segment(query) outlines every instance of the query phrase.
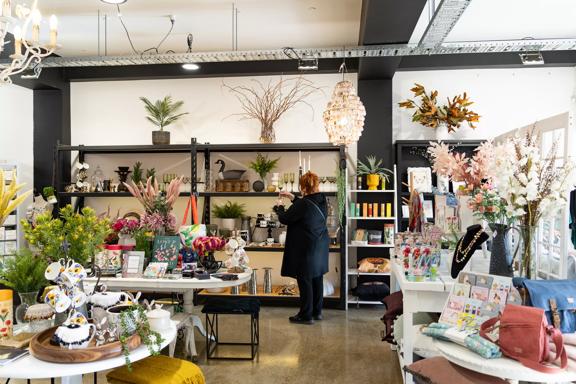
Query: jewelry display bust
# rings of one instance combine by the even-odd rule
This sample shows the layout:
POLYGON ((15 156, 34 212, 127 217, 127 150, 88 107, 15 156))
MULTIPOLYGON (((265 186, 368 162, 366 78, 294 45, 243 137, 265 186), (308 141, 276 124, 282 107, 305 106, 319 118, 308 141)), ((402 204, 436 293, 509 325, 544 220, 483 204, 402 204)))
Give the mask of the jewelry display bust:
POLYGON ((466 266, 474 252, 479 246, 489 238, 489 235, 485 233, 481 225, 477 224, 468 227, 466 233, 458 242, 454 254, 451 270, 451 275, 454 279, 457 277, 459 272, 466 266))

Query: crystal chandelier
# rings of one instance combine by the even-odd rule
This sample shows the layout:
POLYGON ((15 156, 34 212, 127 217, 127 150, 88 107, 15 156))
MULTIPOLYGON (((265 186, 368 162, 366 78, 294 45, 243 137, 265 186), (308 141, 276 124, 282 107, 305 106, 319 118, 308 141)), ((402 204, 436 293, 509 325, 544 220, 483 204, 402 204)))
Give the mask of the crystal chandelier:
POLYGON ((357 95, 353 85, 350 81, 344 80, 344 75, 346 67, 344 62, 339 69, 343 76, 343 80, 337 83, 333 92, 331 100, 328 102, 327 107, 323 114, 324 125, 331 143, 335 145, 349 145, 358 141, 363 130, 364 122, 366 113, 364 105, 357 95))
POLYGON ((53 14, 50 18, 50 23, 49 41, 47 45, 40 44, 40 26, 42 19, 41 14, 37 7, 38 0, 34 0, 32 7, 28 8, 19 4, 15 6, 14 17, 12 10, 12 0, 0 0, 1 4, 0 11, 0 54, 2 53, 4 46, 9 42, 6 40, 9 27, 11 27, 14 40, 14 52, 9 56, 11 60, 6 63, 0 64, 0 84, 9 84, 12 82, 10 77, 23 72, 31 66, 38 66, 43 58, 51 55, 57 49, 57 34, 58 20, 53 14), (31 40, 26 39, 27 32, 31 25, 31 40))

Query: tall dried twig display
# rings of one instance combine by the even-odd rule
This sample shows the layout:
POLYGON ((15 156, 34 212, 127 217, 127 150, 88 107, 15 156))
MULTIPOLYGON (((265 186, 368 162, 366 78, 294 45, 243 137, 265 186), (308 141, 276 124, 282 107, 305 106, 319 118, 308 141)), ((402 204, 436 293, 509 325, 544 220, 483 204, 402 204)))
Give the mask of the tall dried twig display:
POLYGON ((274 83, 271 79, 266 85, 257 80, 253 80, 258 86, 254 88, 246 86, 230 86, 224 83, 223 86, 236 96, 240 102, 244 111, 243 113, 235 114, 241 116, 245 119, 257 119, 261 124, 261 130, 260 141, 263 143, 271 143, 275 142, 275 137, 274 124, 285 112, 299 103, 303 103, 309 106, 313 110, 312 106, 305 100, 307 97, 320 90, 320 88, 313 85, 313 82, 302 77, 287 79, 282 78, 274 83))

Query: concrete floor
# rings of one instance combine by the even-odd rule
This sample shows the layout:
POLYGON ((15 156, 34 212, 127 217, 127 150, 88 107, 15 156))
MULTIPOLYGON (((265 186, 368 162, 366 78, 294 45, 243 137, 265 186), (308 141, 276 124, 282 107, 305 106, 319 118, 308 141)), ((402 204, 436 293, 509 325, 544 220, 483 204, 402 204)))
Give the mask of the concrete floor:
MULTIPOLYGON (((298 325, 290 324, 287 318, 295 312, 294 308, 267 308, 262 308, 260 325, 261 343, 259 354, 254 361, 205 360, 205 342, 200 334, 196 332, 196 343, 199 355, 198 364, 204 372, 208 384, 223 384, 270 383, 277 384, 306 383, 323 384, 356 383, 369 384, 373 383, 390 384, 402 383, 398 361, 395 352, 390 351, 389 345, 380 341, 380 331, 384 328, 379 319, 382 315, 382 308, 355 308, 348 311, 326 310, 324 314, 325 319, 313 325, 298 325)), ((221 339, 227 337, 232 341, 245 341, 249 336, 249 325, 244 316, 221 317, 220 327, 221 339)), ((220 351, 234 354, 249 350, 226 349, 220 351)), ((85 375, 84 384, 92 383, 92 375, 85 375)), ((98 383, 105 383, 105 373, 100 373, 98 383)), ((49 381, 33 380, 34 384, 49 383, 49 381)), ((20 384, 26 381, 16 380, 10 382, 20 384)))

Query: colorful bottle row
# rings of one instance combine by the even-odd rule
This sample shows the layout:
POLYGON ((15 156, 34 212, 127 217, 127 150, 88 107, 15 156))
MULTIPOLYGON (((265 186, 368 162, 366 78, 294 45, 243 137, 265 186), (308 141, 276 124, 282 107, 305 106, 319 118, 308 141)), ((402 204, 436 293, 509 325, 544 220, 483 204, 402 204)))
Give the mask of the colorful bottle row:
POLYGON ((393 217, 392 212, 392 203, 357 203, 351 202, 349 216, 354 217, 374 217, 372 218, 380 217, 389 218, 393 217))

